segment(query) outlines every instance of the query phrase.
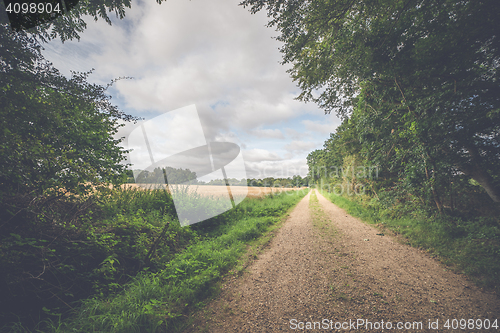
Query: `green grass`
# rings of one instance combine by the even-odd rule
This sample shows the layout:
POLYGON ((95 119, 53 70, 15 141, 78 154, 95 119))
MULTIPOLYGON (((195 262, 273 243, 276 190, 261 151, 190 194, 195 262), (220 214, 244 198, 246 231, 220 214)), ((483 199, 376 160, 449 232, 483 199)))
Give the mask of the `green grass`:
POLYGON ((322 209, 318 199, 315 193, 316 192, 312 192, 310 197, 309 204, 309 208, 311 213, 313 224, 319 232, 320 237, 332 238, 336 236, 336 231, 331 223, 330 219, 327 216, 322 209))
POLYGON ((322 194, 335 204, 344 209, 350 214, 376 226, 381 229, 388 229, 403 236, 409 245, 427 250, 431 254, 436 256, 443 262, 456 271, 466 273, 478 286, 500 290, 500 227, 497 221, 485 218, 469 219, 446 215, 439 216, 427 216, 423 213, 414 212, 398 218, 392 218, 375 204, 358 202, 352 197, 348 198, 330 193, 322 192, 322 194))
MULTIPOLYGON (((132 281, 123 286, 123 291, 105 297, 99 296, 85 300, 72 317, 61 321, 56 318, 49 324, 50 332, 154 332, 163 331, 174 332, 179 331, 185 326, 190 313, 204 306, 204 301, 217 293, 218 283, 223 275, 238 265, 240 259, 246 252, 248 245, 274 227, 307 192, 302 191, 295 193, 286 192, 257 199, 246 199, 235 208, 215 218, 189 227, 198 237, 191 237, 191 242, 183 250, 178 252, 160 269, 154 272, 143 271, 135 276, 132 281)), ((138 199, 145 208, 145 214, 155 210, 155 202, 145 199, 146 194, 137 193, 138 199)), ((108 213, 116 213, 117 206, 110 205, 108 213)), ((130 198, 122 202, 132 202, 135 198, 130 198)))

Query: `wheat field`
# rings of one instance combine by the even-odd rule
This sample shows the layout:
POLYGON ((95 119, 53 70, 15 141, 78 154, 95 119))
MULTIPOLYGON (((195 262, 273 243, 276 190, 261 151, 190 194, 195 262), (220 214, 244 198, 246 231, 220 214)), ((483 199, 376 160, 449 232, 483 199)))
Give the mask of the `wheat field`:
MULTIPOLYGON (((235 186, 231 186, 231 192, 234 197, 244 196, 253 197, 261 197, 266 195, 270 193, 279 193, 283 191, 291 191, 304 189, 305 187, 298 188, 262 187, 253 187, 235 186)), ((203 196, 223 196, 227 195, 228 191, 226 186, 204 185, 191 185, 187 187, 189 192, 195 192, 203 196)), ((130 188, 144 189, 165 188, 165 185, 149 184, 138 184, 128 183, 121 186, 125 189, 130 188)), ((176 186, 181 186, 179 185, 173 185, 176 186)))

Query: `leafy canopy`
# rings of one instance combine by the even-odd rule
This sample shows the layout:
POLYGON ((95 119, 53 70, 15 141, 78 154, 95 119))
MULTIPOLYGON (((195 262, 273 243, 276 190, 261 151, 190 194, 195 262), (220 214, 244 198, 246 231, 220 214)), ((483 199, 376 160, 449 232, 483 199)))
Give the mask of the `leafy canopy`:
POLYGON ((500 160, 500 85, 499 77, 500 55, 500 2, 494 0, 474 1, 440 0, 367 0, 363 1, 341 0, 245 0, 240 4, 250 7, 251 11, 267 10, 270 18, 269 26, 274 26, 280 33, 278 40, 282 41, 283 63, 292 63, 290 74, 302 91, 297 99, 315 102, 328 113, 334 111, 344 118, 355 116, 359 122, 359 139, 365 148, 364 152, 372 158, 390 157, 392 164, 424 161, 419 171, 421 175, 456 172, 467 174, 481 184, 494 201, 500 202, 500 177, 498 167, 500 160))
POLYGON ((0 44, 2 48, 2 57, 0 65, 0 181, 2 188, 0 195, 11 195, 33 191, 40 194, 49 189, 63 188, 70 191, 81 192, 90 188, 89 183, 112 182, 118 181, 125 165, 120 164, 123 158, 124 150, 117 145, 119 141, 113 138, 119 126, 119 120, 129 121, 135 119, 125 114, 110 103, 110 97, 105 94, 106 88, 86 82, 88 73, 76 73, 69 79, 61 75, 40 53, 41 46, 34 38, 23 32, 15 32, 3 24, 0 28, 0 44))

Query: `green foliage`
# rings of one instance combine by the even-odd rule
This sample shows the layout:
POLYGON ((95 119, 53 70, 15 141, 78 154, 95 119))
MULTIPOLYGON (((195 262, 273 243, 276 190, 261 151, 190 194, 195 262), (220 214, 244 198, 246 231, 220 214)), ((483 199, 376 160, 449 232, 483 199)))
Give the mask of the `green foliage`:
POLYGON ((119 163, 123 160, 124 149, 116 145, 120 142, 113 137, 119 127, 118 120, 133 120, 134 118, 123 113, 110 103, 109 98, 105 93, 106 88, 86 82, 89 73, 74 73, 71 79, 66 79, 42 57, 39 44, 25 33, 14 33, 7 27, 0 25, 0 43, 2 47, 2 59, 0 71, 0 170, 0 198, 32 192, 37 195, 45 194, 49 191, 56 196, 60 191, 82 194, 92 189, 91 183, 95 185, 104 182, 118 183, 122 181, 122 174, 125 166, 119 163))
POLYGON ((476 180, 494 202, 500 202, 500 177, 498 165, 500 161, 500 87, 498 83, 498 64, 500 60, 500 40, 497 33, 500 29, 500 2, 493 0, 486 1, 426 0, 394 1, 390 0, 374 1, 323 0, 303 2, 298 1, 246 0, 241 3, 255 12, 265 8, 271 18, 269 25, 276 27, 280 34, 278 39, 284 43, 282 50, 284 62, 293 65, 289 72, 302 91, 299 100, 314 101, 328 113, 334 110, 348 121, 332 140, 339 141, 327 154, 319 151, 311 153, 309 163, 319 167, 343 164, 340 155, 358 154, 366 161, 371 161, 396 174, 414 191, 421 188, 417 195, 425 201, 431 201, 442 211, 442 186, 449 186, 449 178, 461 174, 476 180))
POLYGON ((196 178, 197 178, 196 173, 189 170, 190 169, 174 168, 168 166, 164 168, 157 167, 151 172, 144 170, 136 170, 132 171, 136 174, 136 179, 130 183, 160 184, 181 184, 189 182, 195 184, 197 183, 196 178))
MULTIPOLYGON (((55 39, 59 39, 63 42, 74 39, 79 39, 82 32, 86 29, 87 25, 83 18, 87 19, 91 18, 95 21, 102 19, 111 26, 110 12, 114 12, 117 18, 122 19, 125 17, 125 8, 131 8, 131 0, 110 1, 106 0, 82 1, 68 0, 65 4, 70 10, 63 15, 58 16, 56 19, 47 21, 47 23, 39 24, 41 20, 31 23, 36 23, 36 25, 28 30, 34 36, 38 39, 44 41, 55 39)), ((5 8, 4 3, 0 3, 0 25, 10 25, 5 8)), ((15 30, 19 30, 20 27, 15 27, 15 30)), ((40 17, 46 16, 44 12, 40 17)), ((161 3, 161 0, 157 0, 157 3, 161 3)))
POLYGON ((302 178, 300 175, 294 175, 296 176, 285 178, 277 178, 269 177, 262 179, 257 179, 253 178, 247 180, 246 184, 249 186, 264 187, 298 187, 309 186, 309 178, 307 177, 302 178))
POLYGON ((108 283, 114 278, 125 282, 127 273, 134 273, 140 267, 117 268, 124 263, 117 245, 101 231, 108 227, 91 224, 94 212, 99 212, 98 198, 88 194, 107 187, 109 183, 118 184, 124 180, 123 150, 112 136, 117 132, 119 120, 135 120, 112 105, 104 87, 87 83, 88 73, 74 73, 69 79, 61 75, 41 54, 41 45, 35 36, 22 31, 14 31, 0 22, 0 43, 2 47, 0 61, 0 172, 0 308, 2 324, 19 316, 30 327, 40 320, 39 316, 65 315, 74 308, 73 302, 97 291, 105 293, 116 288, 116 283, 108 283))
POLYGON ((6 323, 17 317, 22 318, 23 324, 33 327, 39 320, 38 313, 44 307, 50 309, 51 313, 58 313, 67 316, 77 307, 80 300, 91 295, 104 295, 121 290, 123 285, 139 272, 145 269, 155 271, 199 236, 188 227, 183 229, 174 220, 173 202, 167 191, 126 191, 117 189, 96 193, 89 199, 74 199, 72 203, 68 199, 55 201, 49 205, 43 203, 46 210, 55 210, 56 214, 48 216, 23 215, 15 224, 10 223, 2 226, 3 231, 0 242, 0 277, 2 281, 0 309, 2 314, 0 322, 6 323), (75 217, 75 211, 80 213, 75 217))
POLYGON ((42 331, 67 331, 71 327, 83 332, 97 330, 117 332, 135 330, 148 332, 181 324, 185 314, 216 290, 215 282, 236 264, 247 243, 262 235, 305 195, 305 191, 272 195, 265 198, 246 199, 235 208, 211 219, 188 227, 181 227, 176 219, 171 195, 166 190, 124 190, 118 188, 99 191, 86 201, 82 198, 80 203, 57 202, 51 208, 59 212, 50 218, 36 217, 4 230, 0 240, 1 317, 0 331, 10 332, 36 328, 42 331), (83 210, 79 216, 70 221, 64 211, 83 210))

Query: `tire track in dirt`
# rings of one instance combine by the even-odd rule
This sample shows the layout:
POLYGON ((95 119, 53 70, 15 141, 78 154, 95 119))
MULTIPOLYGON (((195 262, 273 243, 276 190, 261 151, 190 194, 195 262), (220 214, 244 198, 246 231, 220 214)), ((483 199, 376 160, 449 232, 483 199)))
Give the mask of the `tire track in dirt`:
POLYGON ((427 330, 428 318, 434 322, 437 318, 441 329, 445 319, 494 318, 500 315, 500 304, 496 295, 483 292, 463 277, 453 273, 421 251, 398 243, 387 236, 378 236, 379 231, 350 216, 315 191, 319 201, 309 206, 310 193, 298 204, 267 248, 248 268, 248 273, 228 280, 224 283, 221 294, 196 316, 193 324, 184 332, 278 332, 299 330, 298 323, 322 323, 325 318, 333 329, 336 322, 342 323, 362 319, 373 322, 390 321, 394 326, 398 322, 422 322, 423 329, 409 330, 413 332, 437 332, 446 330, 427 330))
MULTIPOLYGON (((428 320, 439 321, 439 331, 447 331, 443 326, 447 319, 497 319, 500 315, 500 301, 494 293, 482 291, 463 276, 447 270, 445 266, 422 251, 400 243, 387 236, 379 236, 380 232, 351 216, 318 193, 318 199, 324 211, 337 229, 343 234, 335 240, 338 246, 351 251, 350 271, 361 291, 353 294, 359 296, 364 293, 365 297, 372 302, 375 293, 382 301, 380 306, 375 305, 376 311, 372 308, 372 313, 367 312, 366 306, 353 306, 350 315, 354 318, 369 318, 374 320, 409 321, 422 321, 424 330, 428 327, 428 320)), ((480 330, 467 328, 468 332, 480 330)), ((428 330, 434 332, 438 330, 428 330)))

